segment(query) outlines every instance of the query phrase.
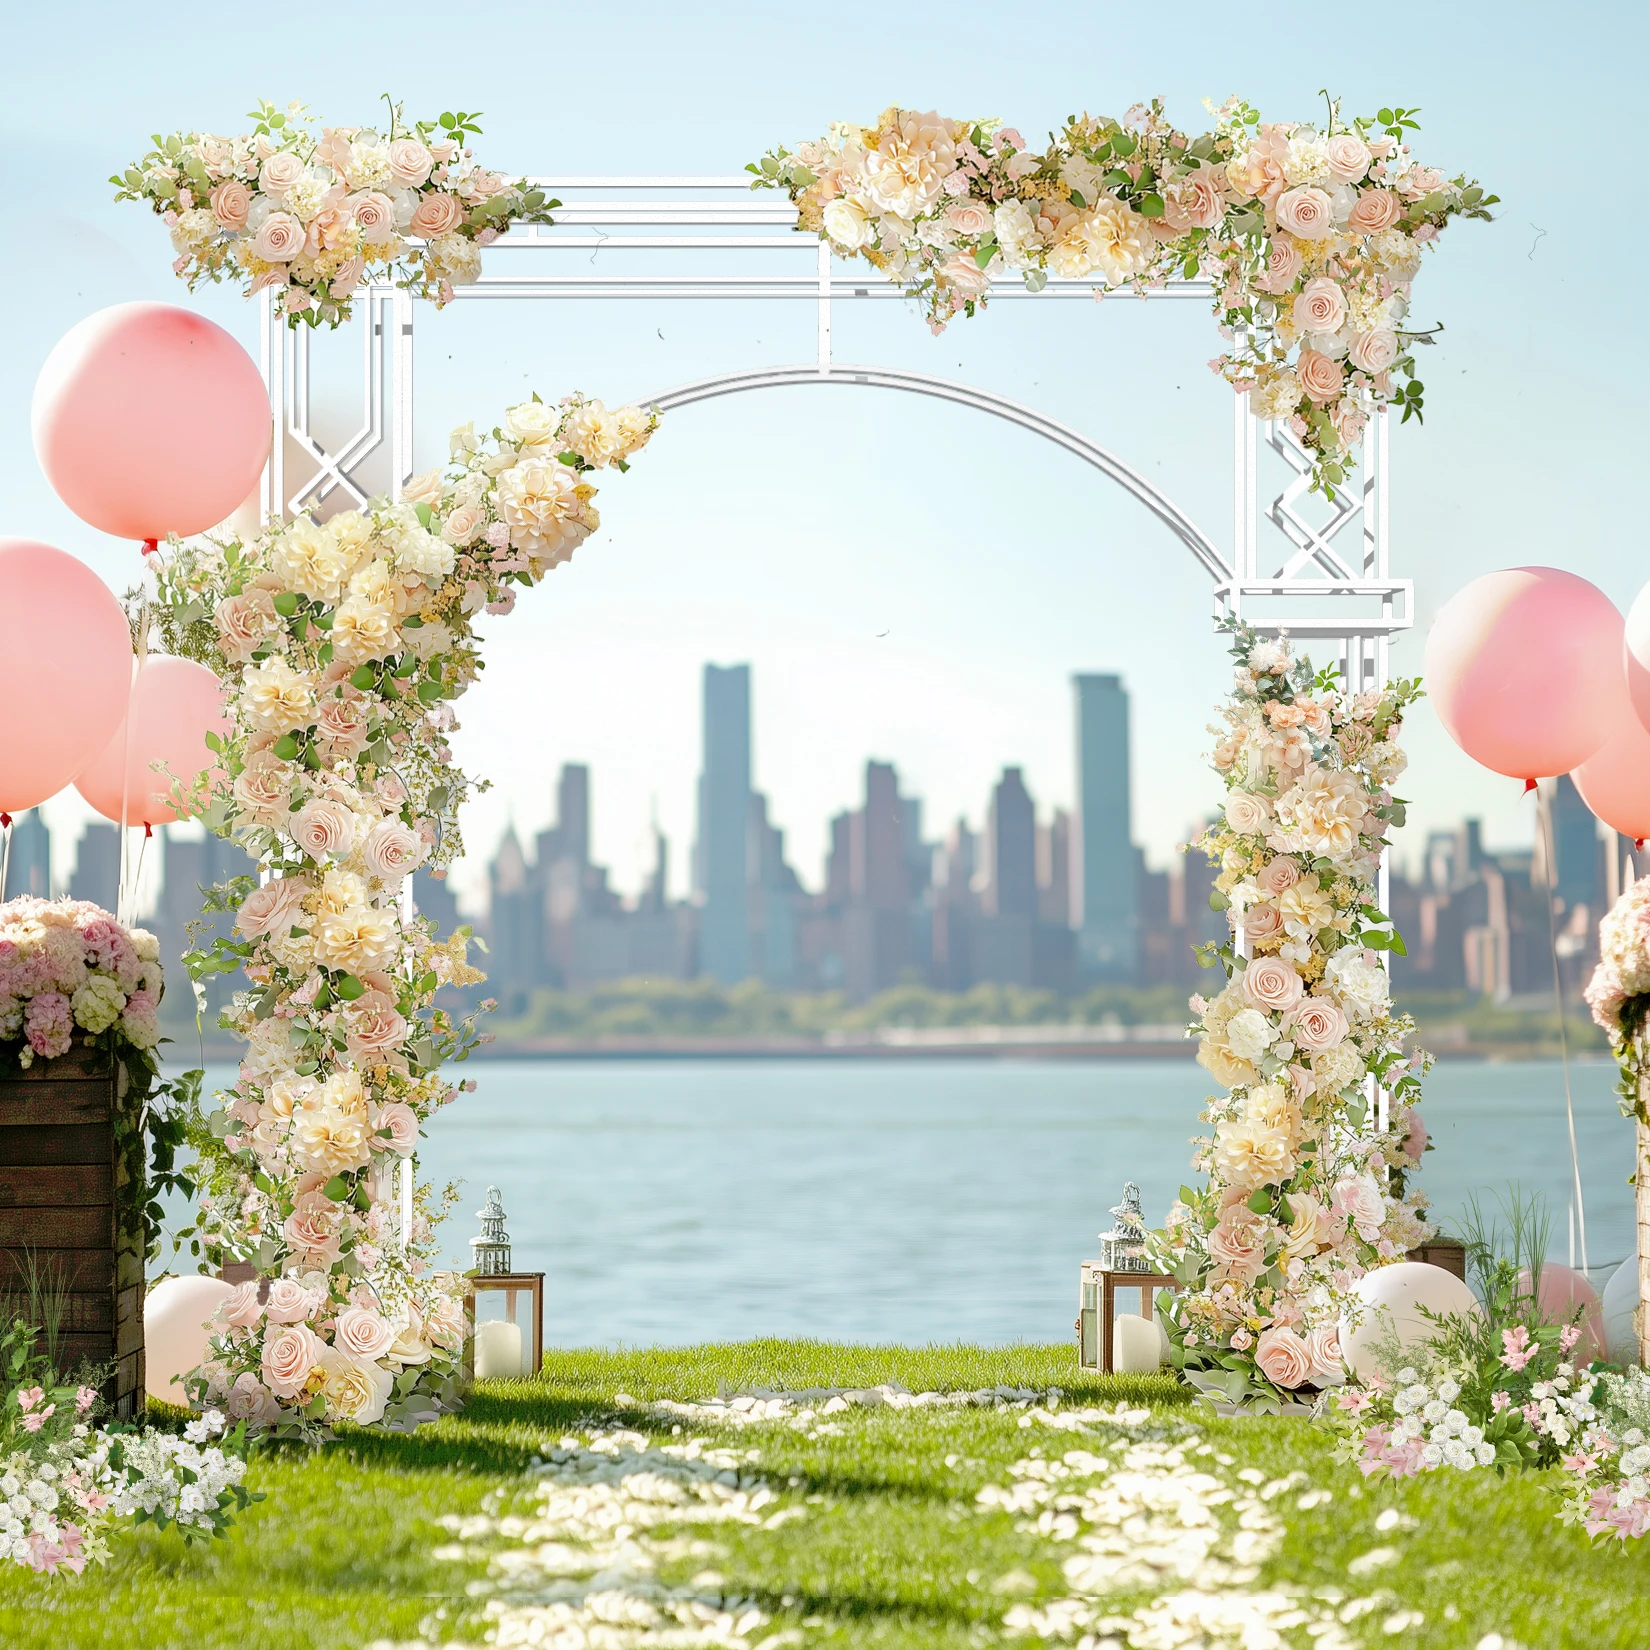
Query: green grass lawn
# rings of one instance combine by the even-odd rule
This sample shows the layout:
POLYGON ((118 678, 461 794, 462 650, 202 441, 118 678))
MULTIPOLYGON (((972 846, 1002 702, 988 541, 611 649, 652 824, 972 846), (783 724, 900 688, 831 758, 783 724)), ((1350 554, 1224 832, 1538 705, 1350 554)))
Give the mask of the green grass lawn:
MULTIPOLYGON (((1298 1420, 1219 1420, 1192 1406, 1171 1380, 1079 1380, 1069 1347, 885 1349, 760 1341, 673 1351, 552 1353, 540 1380, 483 1385, 462 1412, 407 1438, 349 1434, 318 1455, 260 1459, 251 1482, 267 1494, 226 1541, 194 1548, 145 1528, 121 1536, 112 1564, 79 1580, 42 1581, 8 1565, 0 1574, 0 1646, 37 1650, 78 1646, 245 1650, 447 1642, 576 1645, 695 1643, 968 1646, 1005 1642, 1004 1614, 1071 1595, 1062 1568, 1091 1526, 1059 1522, 1057 1505, 1017 1512, 979 1504, 978 1493, 1079 1449, 1117 1464, 1131 1439, 1183 1445, 1195 1464, 1262 1498, 1284 1528, 1277 1548, 1228 1592, 1245 1597, 1280 1587, 1303 1590, 1317 1611, 1351 1615, 1325 1637, 1287 1630, 1281 1643, 1476 1647, 1491 1633, 1534 1650, 1650 1647, 1650 1550, 1592 1550, 1578 1532, 1558 1525, 1540 1479, 1442 1473, 1402 1486, 1368 1485, 1330 1460, 1325 1437, 1298 1420), (604 1578, 573 1580, 579 1540, 535 1530, 538 1488, 560 1482, 537 1467, 558 1446, 620 1429, 678 1449, 694 1438, 738 1454, 739 1495, 758 1484, 753 1511, 702 1524, 689 1507, 645 1529, 608 1531, 646 1571, 639 1587, 620 1579, 610 1593, 697 1599, 705 1636, 650 1637, 646 1628, 531 1627, 535 1610, 572 1609, 604 1578), (1022 1408, 846 1409, 801 1426, 785 1420, 737 1427, 645 1407, 758 1389, 869 1385, 892 1380, 914 1391, 1063 1387, 1061 1412, 1123 1402, 1151 1407, 1148 1421, 1064 1431, 1022 1408)), ((1141 1586, 1135 1577, 1095 1605, 1128 1613, 1183 1583, 1141 1586)), ((1232 1642, 1236 1639, 1145 1637, 1151 1646, 1232 1642)))

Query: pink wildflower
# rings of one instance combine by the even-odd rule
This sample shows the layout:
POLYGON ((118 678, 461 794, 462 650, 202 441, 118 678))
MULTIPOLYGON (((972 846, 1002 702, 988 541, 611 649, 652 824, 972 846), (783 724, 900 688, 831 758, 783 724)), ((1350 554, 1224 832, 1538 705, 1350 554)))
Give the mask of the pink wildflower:
POLYGON ((1569 1325, 1561 1329, 1559 1337, 1559 1346, 1561 1353, 1568 1353, 1579 1341, 1581 1334, 1579 1326, 1569 1325))
POLYGON ((1597 1457, 1582 1451, 1562 1458, 1561 1465, 1565 1470, 1581 1474, 1589 1473, 1597 1463, 1597 1457))
POLYGON ((88 1386, 80 1386, 76 1394, 76 1413, 83 1416, 96 1400, 97 1396, 96 1390, 88 1386))
POLYGON ((25 1431, 32 1433, 40 1431, 44 1424, 55 1412, 55 1405, 47 1405, 44 1409, 31 1413, 25 1414, 22 1419, 22 1425, 25 1431))
POLYGON ((25 1413, 31 1411, 41 1402, 44 1396, 43 1388, 36 1386, 20 1390, 17 1395, 18 1407, 25 1413))
POLYGON ((1510 1396, 1504 1390, 1496 1390, 1491 1397, 1491 1407, 1493 1412, 1500 1413, 1506 1410, 1510 1406, 1510 1396))
POLYGON ((1528 1332, 1522 1325, 1502 1332, 1504 1351, 1499 1361, 1513 1372, 1521 1372, 1536 1354, 1537 1348, 1531 1344, 1528 1332))

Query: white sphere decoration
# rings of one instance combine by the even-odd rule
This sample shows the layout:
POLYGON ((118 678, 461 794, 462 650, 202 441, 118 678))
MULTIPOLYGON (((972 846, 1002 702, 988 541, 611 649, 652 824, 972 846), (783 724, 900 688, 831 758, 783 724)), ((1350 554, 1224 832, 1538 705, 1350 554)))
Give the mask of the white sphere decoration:
POLYGON ((149 1396, 179 1406, 188 1406, 188 1396, 177 1379, 199 1366, 205 1359, 210 1331, 207 1325, 220 1303, 233 1292, 230 1285, 213 1276, 197 1275, 166 1278, 147 1294, 144 1307, 144 1327, 146 1362, 146 1387, 149 1396))
POLYGON ((1442 1268, 1419 1262, 1401 1262, 1365 1273, 1353 1291, 1362 1309, 1354 1326, 1351 1312, 1343 1312, 1338 1333, 1344 1361, 1360 1381, 1368 1381, 1381 1373, 1375 1357, 1375 1345, 1395 1332, 1404 1347, 1421 1344, 1436 1332, 1437 1326, 1420 1312, 1423 1307, 1440 1318, 1480 1313, 1478 1302, 1464 1281, 1442 1268))
POLYGON ((1607 1356, 1612 1362, 1626 1366, 1638 1362, 1639 1342, 1634 1320, 1639 1304, 1637 1257, 1630 1257, 1616 1268, 1607 1282, 1601 1296, 1600 1313, 1607 1356))

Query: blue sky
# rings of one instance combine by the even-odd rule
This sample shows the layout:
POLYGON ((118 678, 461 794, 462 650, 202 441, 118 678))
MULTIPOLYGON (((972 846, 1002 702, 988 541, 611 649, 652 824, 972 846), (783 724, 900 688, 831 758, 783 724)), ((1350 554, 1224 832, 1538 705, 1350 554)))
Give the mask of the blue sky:
MULTIPOLYGON (((1498 565, 1551 562, 1583 573, 1626 607, 1648 573, 1634 495, 1647 433, 1641 276, 1647 253, 1639 154, 1646 25, 1643 7, 1391 4, 1364 20, 1183 4, 1150 23, 1092 6, 1042 13, 1017 31, 1002 7, 971 3, 882 14, 631 4, 600 18, 568 8, 440 7, 411 0, 391 10, 287 15, 183 4, 158 19, 123 4, 34 9, 10 23, 0 108, 6 155, 0 265, 0 532, 41 537, 83 557, 120 588, 138 555, 74 521, 38 475, 28 436, 28 394, 50 345, 83 314, 134 297, 193 303, 255 348, 252 308, 226 289, 191 297, 170 272, 164 228, 103 181, 161 130, 240 130, 254 100, 304 98, 327 123, 370 122, 388 89, 412 112, 482 109, 486 162, 525 173, 731 173, 768 147, 898 103, 1008 119, 1034 140, 1073 111, 1112 112, 1159 93, 1180 124, 1201 130, 1201 99, 1239 91, 1271 118, 1315 118, 1327 83, 1351 113, 1394 102, 1421 107, 1420 159, 1477 177, 1504 199, 1497 224, 1452 227, 1416 282, 1415 315, 1447 328, 1427 367, 1428 425, 1400 432, 1393 481, 1393 569, 1417 580, 1420 630, 1398 650, 1397 669, 1418 671, 1424 624, 1461 582, 1498 565)), ((510 812, 525 829, 545 822, 560 761, 593 763, 596 849, 634 887, 654 798, 683 876, 691 833, 699 663, 750 659, 755 669, 756 769, 805 879, 817 881, 828 814, 856 800, 865 756, 894 760, 935 826, 962 811, 977 822, 1000 764, 1019 761, 1041 806, 1071 801, 1070 673, 1121 670, 1135 696, 1135 833, 1160 863, 1215 790, 1199 759, 1227 659, 1210 631, 1205 576, 1142 508, 1055 447, 970 411, 886 391, 778 390, 676 413, 632 472, 603 488, 604 534, 493 630, 487 683, 461 704, 460 759, 496 781, 466 825, 474 848, 488 853, 510 812)), ((1221 543, 1229 532, 1230 394, 1204 366, 1218 340, 1201 305, 1005 304, 935 340, 906 305, 868 304, 838 317, 837 358, 904 366, 981 385, 1037 405, 1097 438, 1156 481, 1221 543)), ((807 360, 813 346, 809 306, 499 305, 419 313, 419 445, 433 462, 453 422, 487 422, 526 389, 631 398, 734 365, 807 360)), ((1517 785, 1475 769, 1423 710, 1412 720, 1411 837, 1476 810, 1497 843, 1529 839, 1517 785)), ((66 852, 83 814, 67 797, 46 810, 66 852)))

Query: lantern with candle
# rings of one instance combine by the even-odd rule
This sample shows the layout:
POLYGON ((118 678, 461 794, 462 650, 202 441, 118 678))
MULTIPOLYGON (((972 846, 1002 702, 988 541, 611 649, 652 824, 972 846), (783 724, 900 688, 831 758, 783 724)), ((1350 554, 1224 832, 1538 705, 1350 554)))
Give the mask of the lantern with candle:
POLYGON ((1156 1322, 1156 1297, 1159 1290, 1177 1288, 1173 1278, 1157 1272, 1146 1254, 1146 1232, 1138 1185, 1126 1182, 1122 1203, 1110 1209, 1116 1223, 1111 1231, 1100 1235, 1101 1257, 1080 1263, 1080 1309, 1076 1327, 1081 1367, 1109 1373, 1151 1373, 1162 1362, 1162 1333, 1156 1322), (1119 1314, 1119 1296, 1133 1297, 1134 1303, 1119 1314))
POLYGON ((481 1233, 470 1240, 475 1264, 467 1276, 467 1305, 473 1329, 470 1357, 471 1372, 476 1379, 509 1378, 538 1374, 542 1366, 544 1273, 513 1272, 511 1247, 499 1187, 489 1186, 486 1205, 479 1213, 481 1233))

